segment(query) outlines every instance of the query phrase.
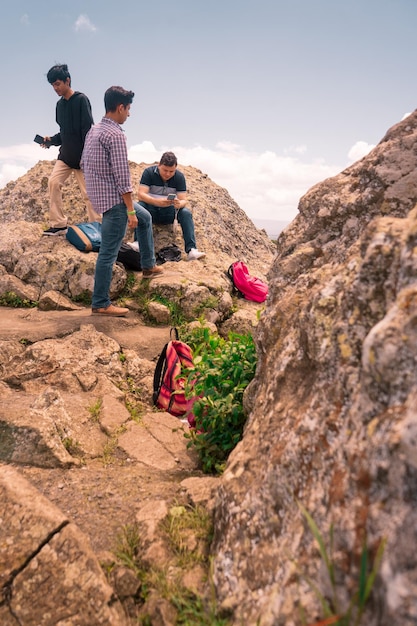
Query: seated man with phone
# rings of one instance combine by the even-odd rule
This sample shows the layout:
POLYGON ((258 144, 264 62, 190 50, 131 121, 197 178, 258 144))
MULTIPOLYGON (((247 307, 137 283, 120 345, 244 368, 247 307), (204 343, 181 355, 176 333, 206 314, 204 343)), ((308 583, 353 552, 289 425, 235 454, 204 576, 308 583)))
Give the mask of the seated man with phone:
POLYGON ((185 177, 183 173, 177 170, 177 158, 173 152, 165 152, 162 156, 158 165, 153 165, 145 169, 140 180, 138 196, 140 205, 144 207, 150 213, 155 224, 173 224, 176 219, 181 227, 184 241, 185 251, 189 261, 195 260, 205 257, 205 253, 198 250, 196 245, 194 225, 192 214, 186 206, 187 198, 185 177))

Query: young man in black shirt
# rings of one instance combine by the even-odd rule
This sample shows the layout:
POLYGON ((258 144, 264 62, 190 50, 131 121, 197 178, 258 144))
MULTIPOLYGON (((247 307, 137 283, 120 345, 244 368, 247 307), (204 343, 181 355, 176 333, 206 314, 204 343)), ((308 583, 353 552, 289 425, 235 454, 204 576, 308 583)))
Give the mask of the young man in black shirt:
POLYGON ((52 145, 60 147, 59 153, 48 183, 50 199, 49 228, 44 231, 43 235, 65 235, 67 231, 67 218, 63 211, 62 200, 62 185, 73 172, 86 205, 89 222, 101 221, 101 217, 95 212, 87 195, 83 174, 80 168, 80 161, 86 135, 93 123, 91 105, 85 94, 75 91, 71 88, 71 79, 67 64, 53 66, 47 73, 47 79, 56 93, 60 98, 56 106, 56 121, 61 131, 51 137, 45 135, 42 147, 48 148, 52 145))

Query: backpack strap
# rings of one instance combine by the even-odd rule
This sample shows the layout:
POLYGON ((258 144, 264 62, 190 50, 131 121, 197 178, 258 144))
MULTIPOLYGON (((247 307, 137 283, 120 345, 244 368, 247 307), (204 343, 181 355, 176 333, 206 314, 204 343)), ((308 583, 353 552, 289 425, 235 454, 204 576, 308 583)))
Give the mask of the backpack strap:
POLYGON ((163 381, 167 368, 166 356, 168 344, 167 342, 164 347, 158 359, 156 367, 155 367, 153 383, 153 401, 154 405, 155 405, 162 386, 163 381))
POLYGON ((232 284, 232 293, 240 297, 244 297, 244 295, 236 285, 234 278, 234 267, 237 262, 233 262, 229 267, 227 271, 227 274, 232 284))
MULTIPOLYGON (((166 343, 158 359, 157 363, 155 367, 153 383, 153 402, 155 406, 159 395, 163 382, 167 369, 167 362, 166 358, 168 346, 168 343, 166 343)), ((179 340, 179 335, 178 330, 175 326, 170 329, 170 341, 179 340)))

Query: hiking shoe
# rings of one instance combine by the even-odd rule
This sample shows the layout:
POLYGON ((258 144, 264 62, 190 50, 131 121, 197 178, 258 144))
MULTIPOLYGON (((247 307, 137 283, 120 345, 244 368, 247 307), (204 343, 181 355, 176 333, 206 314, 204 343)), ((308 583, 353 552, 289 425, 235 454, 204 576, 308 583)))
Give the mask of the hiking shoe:
POLYGON ((151 278, 156 277, 162 274, 163 273, 163 269, 157 266, 152 267, 154 268, 142 269, 143 278, 151 278))
POLYGON ((129 312, 128 308, 119 307, 111 304, 107 307, 103 308, 92 308, 92 314, 97 314, 110 316, 117 317, 125 316, 129 312))
POLYGON ((53 228, 51 227, 49 228, 43 232, 43 235, 49 236, 66 235, 67 231, 67 227, 53 228))
POLYGON ((207 255, 203 252, 200 252, 200 251, 194 248, 192 248, 188 253, 187 260, 190 261, 199 259, 204 257, 207 255))

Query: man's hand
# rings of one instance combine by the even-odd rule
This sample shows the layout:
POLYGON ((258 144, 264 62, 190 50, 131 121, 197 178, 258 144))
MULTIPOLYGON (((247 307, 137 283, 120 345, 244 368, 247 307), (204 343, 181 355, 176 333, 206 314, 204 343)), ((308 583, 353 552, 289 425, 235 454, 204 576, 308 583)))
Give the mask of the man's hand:
POLYGON ((128 224, 129 228, 134 229, 136 228, 138 224, 138 220, 136 214, 134 215, 129 215, 128 213, 128 224))
POLYGON ((170 200, 165 196, 164 197, 163 195, 159 201, 159 205, 161 208, 165 208, 170 206, 174 204, 174 201, 170 200))
POLYGON ((132 192, 127 192, 122 195, 123 201, 126 207, 127 211, 128 224, 129 228, 135 229, 138 224, 136 213, 134 208, 132 196, 132 192))

